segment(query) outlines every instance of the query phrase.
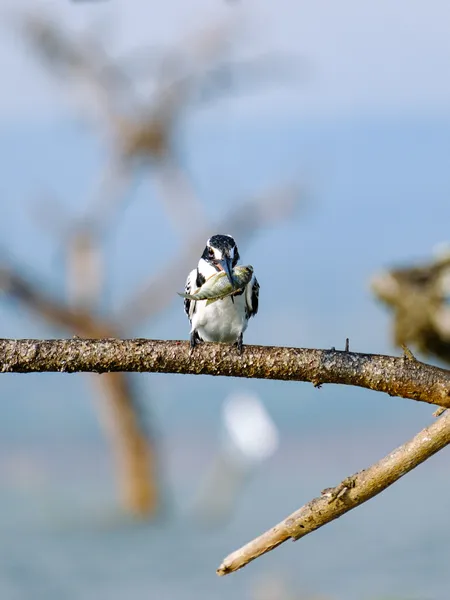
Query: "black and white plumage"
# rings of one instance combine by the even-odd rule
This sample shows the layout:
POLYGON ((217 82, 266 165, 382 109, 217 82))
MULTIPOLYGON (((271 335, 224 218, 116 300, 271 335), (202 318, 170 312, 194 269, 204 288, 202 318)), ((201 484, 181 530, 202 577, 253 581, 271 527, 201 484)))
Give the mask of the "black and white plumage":
MULTIPOLYGON (((258 310, 259 296, 259 285, 254 275, 243 291, 235 295, 226 297, 206 306, 206 300, 196 301, 185 299, 184 303, 185 311, 191 323, 191 331, 190 335, 191 347, 200 341, 235 343, 240 351, 242 351, 243 341, 243 334, 247 327, 250 317, 255 316, 258 310)), ((237 264, 240 258, 238 249, 234 240, 230 235, 215 235, 207 240, 206 246, 197 267, 190 272, 185 285, 185 293, 190 294, 196 289, 202 286, 207 279, 219 271, 225 271, 231 280, 231 271, 237 264)))

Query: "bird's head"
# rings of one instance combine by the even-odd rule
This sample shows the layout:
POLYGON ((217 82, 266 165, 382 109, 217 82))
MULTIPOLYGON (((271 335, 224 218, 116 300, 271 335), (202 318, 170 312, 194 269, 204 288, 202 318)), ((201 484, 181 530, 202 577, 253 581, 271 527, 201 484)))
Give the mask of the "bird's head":
POLYGON ((235 267, 240 257, 236 243, 231 235, 215 235, 208 239, 200 261, 207 270, 213 269, 216 271, 224 271, 232 285, 235 285, 232 269, 235 267))

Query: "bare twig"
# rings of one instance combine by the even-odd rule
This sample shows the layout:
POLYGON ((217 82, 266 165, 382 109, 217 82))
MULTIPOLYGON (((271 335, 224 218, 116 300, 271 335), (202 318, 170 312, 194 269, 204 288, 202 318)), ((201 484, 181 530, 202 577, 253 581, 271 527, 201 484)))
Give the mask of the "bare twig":
POLYGON ((339 351, 262 346, 246 346, 242 357, 231 345, 207 343, 201 344, 192 353, 188 342, 139 339, 98 339, 20 340, 2 339, 0 343, 0 372, 28 373, 33 372, 94 372, 98 373, 117 372, 148 372, 207 375, 311 382, 323 384, 328 383, 352 385, 450 408, 450 371, 417 361, 406 360, 402 357, 396 357, 339 351))
POLYGON ((442 418, 421 431, 413 438, 370 467, 346 479, 335 488, 325 490, 320 497, 315 498, 268 531, 226 557, 217 570, 218 575, 225 575, 241 568, 253 560, 277 547, 289 539, 296 540, 312 532, 370 499, 381 492, 450 443, 450 414, 446 413, 442 418))
POLYGON ((416 360, 415 356, 413 354, 409 348, 404 344, 402 344, 401 347, 403 351, 404 358, 407 360, 416 360))
POLYGON ((442 415, 447 409, 442 407, 439 407, 433 414, 434 417, 438 417, 442 415))

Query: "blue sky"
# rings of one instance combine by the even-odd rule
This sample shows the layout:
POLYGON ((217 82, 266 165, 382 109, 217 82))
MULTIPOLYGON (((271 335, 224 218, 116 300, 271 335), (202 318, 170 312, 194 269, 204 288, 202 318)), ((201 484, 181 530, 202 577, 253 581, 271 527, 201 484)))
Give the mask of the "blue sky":
POLYGON ((101 2, 71 2, 67 0, 3 0, 0 13, 4 26, 0 41, 0 66, 3 92, 0 99, 0 119, 23 118, 34 119, 49 118, 63 108, 48 77, 38 69, 24 47, 13 26, 15 14, 32 7, 39 13, 46 11, 56 18, 61 18, 70 29, 99 26, 99 31, 104 33, 106 46, 114 53, 126 52, 142 44, 169 44, 183 36, 188 46, 190 37, 199 27, 226 21, 239 32, 239 49, 243 56, 268 51, 287 52, 306 61, 308 83, 293 90, 266 95, 258 100, 241 99, 232 109, 251 111, 252 116, 264 110, 274 117, 274 106, 280 106, 296 114, 332 117, 346 115, 403 114, 448 114, 450 99, 448 25, 450 18, 450 5, 445 0, 425 2, 410 0, 366 2, 359 0, 318 0, 311 2, 292 0, 248 0, 229 3, 222 0, 173 0, 155 5, 144 0, 112 0, 101 2))

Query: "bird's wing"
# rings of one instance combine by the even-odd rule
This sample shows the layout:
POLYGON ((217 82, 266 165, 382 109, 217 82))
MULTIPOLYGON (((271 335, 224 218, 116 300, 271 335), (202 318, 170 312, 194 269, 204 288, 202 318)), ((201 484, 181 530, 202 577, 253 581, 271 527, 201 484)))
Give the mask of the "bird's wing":
MULTIPOLYGON (((196 281, 197 277, 197 269, 193 269, 189 274, 186 281, 185 288, 185 293, 190 294, 197 289, 196 281)), ((190 321, 192 321, 192 317, 195 309, 196 302, 189 299, 185 297, 184 304, 184 309, 190 321)))
POLYGON ((259 291, 260 287, 257 280, 254 276, 247 286, 245 291, 246 305, 248 316, 249 317, 255 316, 258 312, 259 300, 259 291))

